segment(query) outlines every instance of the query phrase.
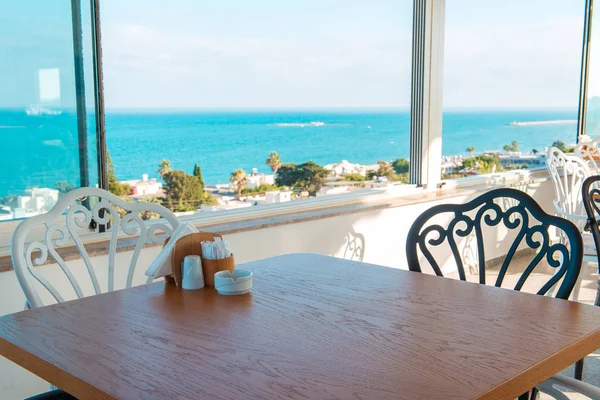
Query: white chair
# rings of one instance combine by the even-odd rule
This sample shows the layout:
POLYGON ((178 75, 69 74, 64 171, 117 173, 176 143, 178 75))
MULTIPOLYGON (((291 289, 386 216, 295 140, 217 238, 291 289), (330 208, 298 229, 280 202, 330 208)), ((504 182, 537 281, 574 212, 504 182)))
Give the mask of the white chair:
POLYGON ((585 161, 588 165, 592 173, 596 175, 600 175, 600 165, 597 163, 600 162, 600 137, 595 138, 592 140, 582 140, 583 137, 580 137, 580 142, 576 145, 574 153, 575 155, 585 161))
MULTIPOLYGON (((73 190, 64 195, 48 213, 32 217, 20 223, 13 233, 11 244, 11 253, 14 270, 27 300, 27 307, 36 308, 45 305, 37 289, 45 289, 51 297, 46 294, 46 299, 62 302, 64 298, 41 270, 40 266, 47 263, 49 256, 56 262, 72 288, 77 299, 85 296, 82 286, 69 266, 57 250, 61 247, 69 246, 81 256, 86 271, 80 270, 78 275, 85 277, 93 288, 93 294, 99 294, 103 291, 91 259, 83 243, 83 235, 98 234, 98 240, 107 239, 108 265, 103 273, 107 272, 107 282, 102 284, 105 292, 115 290, 115 259, 118 239, 124 236, 131 242, 127 244, 133 249, 123 287, 128 288, 132 286, 135 271, 142 248, 149 243, 160 244, 179 224, 178 218, 169 210, 159 204, 147 203, 130 203, 104 190, 86 187, 73 190), (144 222, 141 212, 150 212, 158 214, 161 218, 144 222), (88 208, 82 204, 83 198, 88 208)), ((153 279, 147 278, 147 283, 153 279)))
MULTIPOLYGON (((598 261, 595 248, 594 241, 590 233, 584 231, 585 226, 588 218, 583 204, 582 191, 582 187, 584 180, 592 174, 587 162, 577 156, 565 154, 556 147, 550 147, 546 161, 547 167, 553 182, 556 196, 554 203, 555 208, 558 215, 571 221, 578 227, 582 235, 584 244, 584 256, 583 260, 582 271, 586 271, 587 264, 591 262, 595 263, 598 261)), ((579 286, 574 289, 574 298, 576 299, 579 286)))

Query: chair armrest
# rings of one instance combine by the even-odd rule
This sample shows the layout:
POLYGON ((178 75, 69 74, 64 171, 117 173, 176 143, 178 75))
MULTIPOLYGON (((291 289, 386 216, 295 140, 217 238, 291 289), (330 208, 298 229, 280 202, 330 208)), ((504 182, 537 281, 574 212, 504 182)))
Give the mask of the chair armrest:
POLYGON ((556 375, 545 382, 552 384, 550 385, 558 384, 569 387, 574 389, 580 393, 593 399, 600 399, 600 388, 585 382, 577 380, 573 378, 560 375, 556 375))
POLYGON ((587 221, 588 219, 587 215, 583 215, 571 214, 566 212, 560 208, 555 199, 554 204, 555 208, 558 214, 563 218, 568 219, 572 221, 587 221))

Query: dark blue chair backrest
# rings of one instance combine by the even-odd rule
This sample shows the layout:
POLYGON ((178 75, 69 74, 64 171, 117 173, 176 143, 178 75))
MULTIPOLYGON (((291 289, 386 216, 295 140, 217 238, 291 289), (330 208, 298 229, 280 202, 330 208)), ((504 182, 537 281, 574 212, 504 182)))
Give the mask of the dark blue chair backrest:
MULTIPOLYGON (((420 262, 420 253, 424 257, 438 276, 443 276, 439 261, 448 261, 448 252, 444 253, 445 260, 437 260, 431 248, 446 244, 456 265, 461 280, 467 279, 463 257, 460 250, 459 239, 471 237, 476 247, 477 254, 475 262, 479 271, 479 283, 486 284, 485 235, 490 232, 490 227, 496 227, 492 232, 503 226, 513 233, 514 238, 499 269, 495 286, 501 286, 515 254, 523 245, 536 250, 535 254, 520 276, 514 288, 520 290, 537 265, 545 258, 550 266, 557 270, 536 293, 545 294, 562 279, 556 295, 557 298, 568 298, 575 284, 580 271, 583 254, 582 236, 576 226, 568 220, 547 214, 527 193, 514 189, 503 188, 490 191, 464 204, 445 204, 432 207, 417 218, 409 231, 406 246, 408 264, 411 271, 422 272, 420 262), (552 243, 550 227, 556 228, 563 240, 552 243), (445 218, 444 224, 440 225, 439 220, 445 218)), ((499 239, 494 238, 492 245, 499 239)))
POLYGON ((588 219, 585 228, 586 231, 591 232, 594 242, 598 259, 600 262, 600 230, 598 225, 600 216, 600 175, 595 175, 587 178, 582 185, 582 197, 585 209, 588 219))

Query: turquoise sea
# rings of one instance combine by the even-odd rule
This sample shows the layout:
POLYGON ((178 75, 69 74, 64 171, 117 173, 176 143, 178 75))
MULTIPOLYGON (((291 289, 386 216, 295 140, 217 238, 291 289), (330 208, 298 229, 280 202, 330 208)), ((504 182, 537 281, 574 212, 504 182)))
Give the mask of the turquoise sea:
MULTIPOLYGON (((355 163, 368 164, 409 156, 409 110, 283 111, 143 111, 106 112, 107 145, 119 179, 135 179, 146 173, 155 178, 158 164, 163 159, 169 159, 175 168, 192 172, 194 163, 201 164, 206 184, 225 183, 233 169, 242 168, 248 171, 255 167, 261 172, 269 172, 265 160, 269 152, 277 151, 284 162, 301 162, 312 160, 322 165, 347 160, 355 163)), ((0 110, 0 136, 3 148, 0 172, 0 197, 20 193, 28 187, 54 187, 57 181, 79 184, 79 157, 76 118, 73 113, 64 112, 60 115, 27 116, 24 109, 16 110, 0 110)), ((577 110, 530 110, 446 111, 443 120, 443 155, 466 154, 466 147, 473 146, 477 152, 498 149, 514 140, 518 140, 520 151, 529 151, 534 148, 541 151, 555 140, 574 143, 576 135, 576 124, 509 126, 512 121, 522 122, 577 119, 577 110)), ((88 141, 91 184, 97 183, 94 122, 90 117, 88 141)))

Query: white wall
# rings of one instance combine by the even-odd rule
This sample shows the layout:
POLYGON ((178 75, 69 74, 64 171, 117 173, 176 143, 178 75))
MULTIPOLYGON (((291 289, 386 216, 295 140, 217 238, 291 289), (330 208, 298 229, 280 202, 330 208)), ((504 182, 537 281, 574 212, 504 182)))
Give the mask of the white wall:
MULTIPOLYGON (((408 231, 416 217, 436 203, 463 203, 476 196, 472 195, 425 203, 345 215, 227 235, 235 254, 236 262, 241 263, 283 254, 306 252, 343 257, 347 248, 347 240, 349 233, 354 237, 364 237, 364 262, 383 265, 396 268, 406 268, 405 244, 408 231)), ((48 386, 45 382, 7 360, 0 357, 0 399, 20 399, 48 390, 48 386)), ((0 273, 0 315, 16 312, 22 310, 25 299, 16 280, 15 273, 11 272, 0 273)), ((530 193, 549 213, 553 213, 552 199, 555 195, 550 181, 521 188, 530 193)), ((56 264, 38 268, 50 279, 58 285, 67 298, 74 298, 74 294, 56 264)), ((160 251, 158 247, 143 249, 139 263, 140 267, 135 282, 140 284, 144 282, 143 271, 160 251)), ((68 263, 76 275, 80 277, 84 292, 90 293, 91 286, 82 261, 78 260, 68 263)), ((123 282, 131 252, 117 253, 118 277, 116 282, 123 282)), ((495 239, 493 248, 486 253, 486 258, 493 258, 505 254, 507 243, 495 239)), ((102 285, 106 285, 106 272, 107 256, 101 256, 94 259, 102 285)), ((495 233, 497 239, 502 239, 504 233, 500 231, 495 233)), ((346 259, 350 257, 346 251, 346 259)))

